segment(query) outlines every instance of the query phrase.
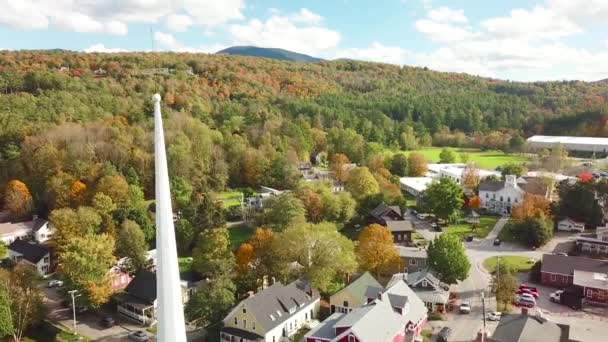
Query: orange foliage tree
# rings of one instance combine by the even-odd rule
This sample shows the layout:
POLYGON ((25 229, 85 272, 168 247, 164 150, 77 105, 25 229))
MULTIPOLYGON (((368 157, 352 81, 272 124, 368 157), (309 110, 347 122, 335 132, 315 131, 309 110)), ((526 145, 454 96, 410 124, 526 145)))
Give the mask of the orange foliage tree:
POLYGON ((468 207, 471 209, 475 209, 479 208, 480 204, 480 201, 479 196, 475 196, 471 198, 468 203, 468 207))
POLYGON ((253 247, 250 243, 242 243, 239 247, 235 255, 236 266, 236 270, 239 274, 243 274, 247 273, 249 269, 255 258, 255 255, 253 247))
POLYGON ((550 201, 545 198, 546 197, 526 193, 523 198, 522 203, 518 206, 513 208, 512 213, 512 217, 516 219, 522 220, 528 218, 539 216, 542 212, 546 217, 550 217, 550 201))
POLYGON ((70 191, 70 196, 75 206, 79 206, 84 204, 86 197, 87 186, 82 182, 78 180, 76 180, 72 185, 70 191))
POLYGON ((11 180, 7 185, 4 198, 6 207, 13 217, 22 217, 28 215, 32 211, 33 207, 33 203, 31 194, 27 186, 22 182, 18 180, 11 180))
POLYGON ((359 237, 359 244, 356 249, 357 256, 361 269, 372 272, 377 276, 383 271, 392 269, 399 264, 399 256, 394 246, 392 235, 388 229, 378 224, 372 224, 364 228, 359 237))
POLYGON ((320 198, 318 194, 311 189, 307 188, 304 188, 297 192, 297 196, 302 203, 306 211, 306 216, 309 221, 317 223, 321 221, 323 213, 323 205, 320 198))
POLYGON ((337 153, 332 156, 331 161, 331 168, 335 175, 337 180, 343 182, 347 180, 348 172, 344 166, 350 163, 350 161, 347 156, 341 153, 337 153))

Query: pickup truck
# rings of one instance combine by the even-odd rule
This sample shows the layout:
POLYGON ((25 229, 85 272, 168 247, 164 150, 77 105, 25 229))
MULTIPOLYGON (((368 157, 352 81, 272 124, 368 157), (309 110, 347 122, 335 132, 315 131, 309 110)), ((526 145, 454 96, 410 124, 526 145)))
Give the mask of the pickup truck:
POLYGON ((565 305, 575 310, 580 310, 582 306, 582 297, 570 291, 559 290, 550 294, 550 301, 564 305, 565 305))

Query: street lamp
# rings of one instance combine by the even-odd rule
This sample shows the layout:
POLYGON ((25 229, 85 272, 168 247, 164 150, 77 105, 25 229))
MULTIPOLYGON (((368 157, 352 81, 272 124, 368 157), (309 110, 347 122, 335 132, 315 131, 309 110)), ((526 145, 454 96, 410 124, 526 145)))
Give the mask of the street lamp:
POLYGON ((78 290, 71 290, 67 292, 71 295, 72 302, 73 318, 73 324, 74 332, 75 336, 77 334, 76 321, 75 298, 80 297, 80 294, 77 294, 78 290))

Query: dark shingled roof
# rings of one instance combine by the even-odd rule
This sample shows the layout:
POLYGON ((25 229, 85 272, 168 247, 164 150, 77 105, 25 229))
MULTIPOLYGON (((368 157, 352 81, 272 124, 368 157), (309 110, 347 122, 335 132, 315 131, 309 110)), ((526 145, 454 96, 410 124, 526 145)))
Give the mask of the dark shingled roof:
POLYGON ((156 274, 147 270, 139 270, 135 276, 129 284, 125 289, 125 292, 132 296, 150 303, 152 303, 156 300, 157 296, 156 274))
POLYGON ((608 262, 600 260, 583 257, 567 256, 548 254, 544 254, 542 260, 541 272, 565 274, 568 275, 572 275, 575 270, 600 273, 608 273, 608 262))
POLYGON ((23 240, 17 239, 11 243, 8 248, 13 251, 22 254, 23 258, 24 259, 35 264, 37 263, 46 255, 51 252, 51 247, 45 245, 27 242, 23 240))
POLYGON ((527 193, 540 196, 546 196, 548 191, 548 186, 542 178, 536 177, 520 177, 520 178, 517 184, 519 187, 527 193))
POLYGON ((501 190, 504 186, 504 182, 500 181, 483 180, 479 185, 479 191, 497 191, 501 190))
POLYGON ((397 206, 387 206, 386 204, 382 203, 376 207, 376 208, 371 211, 370 215, 376 218, 382 218, 382 217, 387 215, 389 212, 393 211, 400 216, 402 215, 400 208, 397 206))
POLYGON ((489 339, 489 341, 500 342, 569 342, 569 326, 565 325, 559 325, 545 319, 539 317, 519 314, 503 314, 503 315, 495 331, 489 339))

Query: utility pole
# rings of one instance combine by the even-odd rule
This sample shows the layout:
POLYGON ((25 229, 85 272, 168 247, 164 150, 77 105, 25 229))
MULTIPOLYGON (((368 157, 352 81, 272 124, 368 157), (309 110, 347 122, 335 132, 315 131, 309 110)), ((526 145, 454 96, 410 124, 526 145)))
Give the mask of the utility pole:
POLYGON ((75 298, 80 296, 80 294, 75 294, 79 291, 77 290, 72 290, 67 292, 71 295, 72 302, 73 318, 73 325, 74 333, 76 336, 77 332, 76 323, 75 298))
POLYGON ((483 328, 481 338, 481 342, 484 342, 485 340, 486 328, 486 318, 485 299, 485 292, 483 291, 481 292, 482 306, 482 310, 483 318, 482 316, 483 322, 483 328))

